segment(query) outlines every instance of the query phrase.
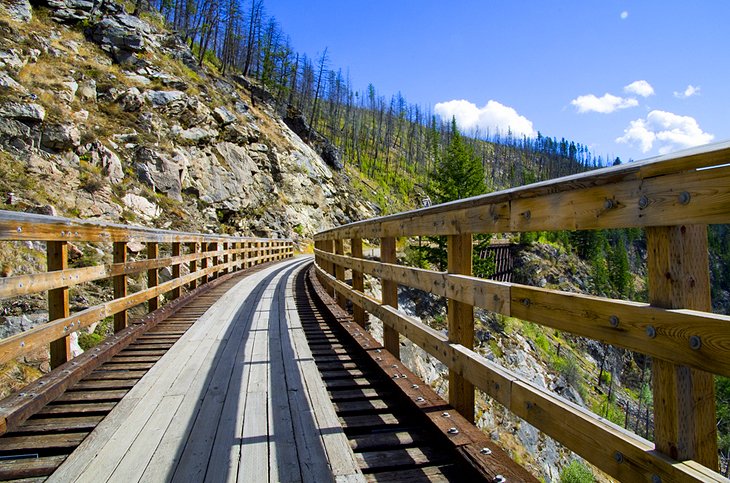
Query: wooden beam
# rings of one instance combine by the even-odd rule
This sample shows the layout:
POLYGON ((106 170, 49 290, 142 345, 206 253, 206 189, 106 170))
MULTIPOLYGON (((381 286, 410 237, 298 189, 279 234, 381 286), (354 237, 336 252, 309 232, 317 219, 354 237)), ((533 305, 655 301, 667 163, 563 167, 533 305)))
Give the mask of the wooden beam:
MULTIPOLYGON (((158 268, 148 270, 147 275, 147 284, 148 288, 156 287, 159 283, 159 279, 158 268)), ((149 242, 147 245, 147 260, 159 258, 159 244, 154 242, 149 242)), ((148 300, 148 312, 154 312, 159 306, 159 297, 154 297, 148 300)))
POLYGON ((315 239, 373 238, 389 236, 434 235, 568 229, 572 226, 586 228, 625 228, 633 226, 663 226, 670 215, 675 223, 730 223, 730 213, 727 209, 730 199, 730 166, 722 166, 730 162, 730 141, 651 158, 645 161, 597 170, 416 210, 353 223, 317 233, 315 239), (683 191, 690 195, 687 203, 683 191))
MULTIPOLYGON (((364 276, 362 271, 353 270, 352 271, 352 283, 353 289, 364 293, 364 276)), ((353 258, 363 258, 363 244, 361 238, 353 238, 351 241, 351 254, 353 258)), ((366 319, 366 315, 362 307, 354 304, 353 309, 353 314, 354 320, 360 327, 365 327, 366 319)))
MULTIPOLYGON (((447 307, 448 330, 449 342, 459 344, 468 349, 473 349, 474 331, 474 325, 473 306, 448 298, 447 307)), ((452 235, 448 237, 447 244, 448 259, 447 264, 449 273, 472 276, 472 234, 452 235)), ((474 422, 474 386, 460 375, 450 370, 449 375, 449 403, 453 406, 470 422, 474 422)))
POLYGON ((655 451, 651 443, 577 405, 532 384, 511 371, 458 344, 449 342, 441 333, 414 319, 361 293, 353 291, 350 287, 318 268, 319 275, 338 292, 345 294, 354 303, 362 306, 385 324, 392 327, 446 365, 449 369, 461 375, 512 412, 583 457, 603 471, 620 481, 649 481, 728 482, 722 476, 692 461, 681 462, 655 451))
MULTIPOLYGON (((382 301, 383 305, 389 305, 397 310, 398 306, 398 284, 392 280, 381 278, 382 301)), ((386 237, 380 239, 380 260, 384 263, 396 264, 397 260, 396 253, 396 239, 392 237, 386 237)), ((391 327, 389 327, 384 324, 383 331, 384 346, 391 354, 400 359, 400 348, 399 333, 391 327)))
MULTIPOLYGON (((219 245, 217 242, 209 243, 209 251, 213 252, 214 254, 212 258, 212 267, 216 267, 219 262, 219 258, 217 254, 219 249, 219 245)), ((213 279, 218 278, 220 273, 217 269, 210 278, 209 276, 209 280, 213 279)))
MULTIPOLYGON (((114 298, 123 298, 127 296, 127 276, 124 274, 113 276, 113 294, 114 298)), ((113 260, 115 264, 127 262, 127 242, 113 242, 113 260)), ((114 314, 114 333, 121 331, 128 326, 128 315, 126 309, 114 314)))
MULTIPOLYGON (((335 240, 334 244, 335 254, 340 255, 344 255, 344 245, 343 240, 335 240)), ((345 268, 342 266, 337 264, 335 267, 335 275, 338 280, 344 281, 345 275, 345 268)), ((343 308, 346 308, 346 303, 347 299, 341 294, 337 294, 336 299, 337 303, 343 308)))
MULTIPOLYGON (((67 318, 70 314, 69 303, 69 291, 68 287, 62 287, 48 291, 48 301, 49 323, 57 319, 67 318)), ((68 247, 67 242, 61 241, 52 241, 47 243, 47 267, 48 271, 53 271, 68 269, 68 247)), ((55 340, 50 343, 50 365, 52 369, 57 367, 63 364, 72 358, 70 346, 70 337, 67 335, 59 339, 55 340)))
POLYGON ((340 256, 315 250, 316 256, 374 276, 394 280, 399 284, 416 288, 505 315, 511 316, 671 361, 683 365, 730 377, 730 316, 683 309, 665 309, 638 302, 618 300, 469 277, 340 256), (693 337, 699 337, 702 342, 701 347, 693 349, 690 343, 693 337), (655 338, 649 338, 646 331, 650 325, 655 329, 655 338))
MULTIPOLYGON (((177 257, 181 255, 181 242, 173 242, 171 246, 171 254, 173 257, 177 257)), ((180 264, 172 264, 172 278, 179 278, 181 273, 180 264)), ((171 293, 171 300, 178 299, 181 295, 181 288, 177 286, 171 293)))
MULTIPOLYGON (((192 242, 187 244, 188 248, 190 254, 196 254, 197 256, 198 250, 198 242, 192 242)), ((189 262, 189 273, 192 274, 197 271, 197 260, 199 259, 194 259, 189 262)), ((189 283, 188 289, 191 290, 195 289, 197 285, 197 279, 195 279, 189 283)))
POLYGON ((176 287, 190 283, 194 278, 203 278, 221 268, 219 267, 209 267, 193 273, 132 294, 120 299, 115 299, 91 307, 64 318, 56 319, 23 332, 0 340, 0 364, 26 353, 34 351, 46 346, 52 342, 80 329, 88 326, 120 311, 138 305, 172 290, 176 287))
MULTIPOLYGON (((714 470, 718 468, 714 383, 712 374, 654 358, 652 368, 653 374, 655 441, 657 449, 675 459, 681 460, 692 459, 714 470)), ((667 227, 655 227, 647 229, 649 299, 652 304, 664 308, 683 308, 711 311, 707 231, 705 225, 682 225, 667 227)), ((695 343, 699 347, 704 341, 697 339, 695 343)))

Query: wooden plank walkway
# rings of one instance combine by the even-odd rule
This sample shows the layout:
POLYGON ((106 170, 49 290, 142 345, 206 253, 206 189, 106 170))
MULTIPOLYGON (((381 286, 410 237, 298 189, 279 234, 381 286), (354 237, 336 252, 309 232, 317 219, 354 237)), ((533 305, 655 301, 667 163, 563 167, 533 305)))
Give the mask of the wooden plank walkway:
POLYGON ((217 301, 144 376, 48 480, 61 482, 150 481, 364 481, 310 352, 291 294, 295 274, 310 258, 297 258, 269 267, 243 279, 217 301))

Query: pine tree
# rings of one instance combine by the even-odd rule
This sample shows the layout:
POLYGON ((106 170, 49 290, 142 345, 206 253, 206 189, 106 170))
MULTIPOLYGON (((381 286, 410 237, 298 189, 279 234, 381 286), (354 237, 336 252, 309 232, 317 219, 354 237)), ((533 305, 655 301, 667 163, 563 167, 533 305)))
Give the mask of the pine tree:
MULTIPOLYGON (((450 142, 444 154, 437 163, 427 190, 431 199, 438 203, 443 203, 479 195, 486 193, 485 174, 482 163, 475 155, 471 146, 466 143, 458 129, 455 119, 452 119, 451 125, 450 142)), ((447 261, 446 236, 428 237, 428 244, 414 247, 422 258, 435 265, 440 270, 445 270, 447 261)), ((493 272, 493 261, 479 258, 479 253, 488 243, 490 235, 475 235, 474 273, 478 276, 487 276, 493 272)))

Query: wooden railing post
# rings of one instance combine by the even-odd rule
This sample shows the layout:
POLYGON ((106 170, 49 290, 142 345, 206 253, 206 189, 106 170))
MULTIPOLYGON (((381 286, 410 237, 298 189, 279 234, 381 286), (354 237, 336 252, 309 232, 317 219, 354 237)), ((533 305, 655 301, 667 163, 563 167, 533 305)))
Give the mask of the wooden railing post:
MULTIPOLYGON (((68 287, 62 287, 48 291, 48 303, 49 321, 67 317, 70 315, 69 304, 69 291, 68 287)), ((48 271, 64 270, 68 268, 68 249, 67 242, 63 241, 51 241, 47 243, 47 267, 48 271)), ((50 364, 51 368, 58 367, 72 358, 70 346, 70 337, 66 336, 50 343, 50 364)))
MULTIPOLYGON (((147 278, 148 282, 147 284, 148 288, 154 287, 159 284, 159 278, 158 269, 154 268, 155 269, 149 269, 147 273, 147 278)), ((150 260, 155 259, 159 257, 159 244, 155 242, 149 242, 147 245, 147 259, 150 260)), ((148 300, 148 311, 152 312, 159 307, 159 297, 154 297, 148 300)))
MULTIPOLYGON (((332 253, 334 250, 334 240, 321 240, 321 250, 325 252, 332 253)), ((324 270, 329 274, 333 276, 335 275, 334 263, 322 259, 321 265, 324 270)), ((326 290, 329 295, 334 298, 335 294, 334 288, 329 285, 331 284, 325 284, 326 290)))
MULTIPOLYGON (((398 294, 397 290, 398 286, 397 282, 385 279, 381 279, 382 289, 382 304, 397 308, 398 306, 398 294)), ((381 238, 380 257, 382 263, 394 264, 397 262, 396 253, 396 241, 394 237, 386 237, 381 238)), ((400 358, 399 333, 394 329, 384 325, 383 330, 384 347, 397 358, 400 358)))
MULTIPOLYGON (((211 243, 211 250, 215 253, 212 258, 212 267, 216 267, 219 262, 219 258, 217 254, 220 246, 218 242, 213 242, 215 243, 211 243)), ((220 275, 220 269, 216 268, 212 275, 212 279, 217 279, 220 275)))
MULTIPOLYGON (((653 388, 655 439, 656 449, 676 460, 692 459, 714 470, 718 470, 715 397, 713 375, 708 373, 653 358, 653 388)), ((705 225, 677 226, 647 228, 649 302, 653 305, 668 309, 683 308, 711 312, 707 230, 705 225)), ((657 328, 647 328, 648 337, 647 344, 651 344, 651 335, 657 328)), ((696 340, 698 347, 705 341, 696 340)))
MULTIPOLYGON (((122 298, 127 296, 127 275, 123 274, 113 276, 113 294, 114 298, 122 298)), ((113 263, 127 263, 127 242, 113 242, 113 263)), ((114 332, 117 332, 127 327, 128 323, 128 315, 126 310, 123 310, 114 314, 114 332)))
MULTIPOLYGON (((198 253, 198 242, 191 242, 193 243, 188 243, 189 253, 194 254, 198 253)), ((189 263, 189 270, 190 274, 196 273, 197 269, 197 260, 191 260, 189 263)), ((192 280, 187 287, 191 290, 196 288, 198 284, 198 280, 192 280)))
MULTIPOLYGON (((171 249, 171 254, 174 258, 181 255, 181 243, 177 242, 173 242, 171 249)), ((181 272, 179 262, 172 265, 172 275, 173 279, 179 279, 181 272)), ((181 293, 181 287, 177 287, 172 290, 171 295, 171 299, 175 299, 180 297, 181 293)))
MULTIPOLYGON (((473 306, 450 299, 448 299, 447 313, 448 325, 448 337, 450 342, 457 343, 469 349, 473 349, 474 328, 473 306)), ((448 261, 448 272, 455 274, 472 275, 472 234, 448 235, 447 245, 448 261)), ((474 386, 460 375, 449 370, 449 403, 469 421, 474 422, 474 386)))
MULTIPOLYGON (((345 269, 343 266, 335 264, 335 275, 337 280, 343 282, 345 278, 345 269)), ((335 254, 344 255, 344 243, 342 239, 337 239, 334 243, 335 250, 335 254)), ((339 306, 346 309, 346 304, 347 300, 345 296, 337 291, 336 296, 336 300, 339 306)))
MULTIPOLYGON (((362 272, 354 270, 352 272, 352 283, 353 289, 364 293, 364 277, 362 272)), ((363 246, 361 238, 353 238, 351 241, 351 254, 353 258, 363 258, 363 246)), ((353 311, 354 321, 362 327, 365 327, 365 313, 363 308, 357 304, 353 304, 353 311)))

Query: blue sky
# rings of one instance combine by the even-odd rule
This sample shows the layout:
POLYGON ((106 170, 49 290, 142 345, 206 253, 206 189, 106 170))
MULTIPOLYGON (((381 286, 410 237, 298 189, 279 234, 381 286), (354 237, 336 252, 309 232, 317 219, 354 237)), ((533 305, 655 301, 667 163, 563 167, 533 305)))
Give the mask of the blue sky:
POLYGON ((277 19, 296 50, 316 58, 327 46, 331 67, 348 71, 354 87, 360 91, 372 82, 383 96, 401 92, 409 102, 429 106, 446 117, 455 116, 464 130, 477 125, 506 130, 567 138, 587 145, 602 156, 639 159, 691 146, 730 139, 730 43, 730 1, 720 0, 691 2, 666 0, 501 1, 370 0, 365 2, 346 0, 265 0, 266 12, 277 19))

